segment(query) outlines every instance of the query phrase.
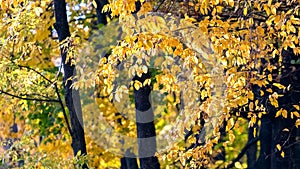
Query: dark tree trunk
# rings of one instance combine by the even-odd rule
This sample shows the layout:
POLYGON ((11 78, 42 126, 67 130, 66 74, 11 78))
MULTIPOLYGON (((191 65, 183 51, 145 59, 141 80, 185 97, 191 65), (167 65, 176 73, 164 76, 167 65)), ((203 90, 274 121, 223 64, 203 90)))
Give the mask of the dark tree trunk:
POLYGON ((262 117, 261 121, 260 134, 259 138, 260 142, 260 152, 259 157, 256 163, 253 168, 258 169, 269 169, 270 167, 270 163, 271 161, 269 156, 271 152, 272 133, 272 125, 271 121, 269 117, 262 117))
POLYGON ((98 24, 101 24, 106 25, 107 23, 107 18, 106 20, 107 14, 108 13, 103 13, 102 10, 104 6, 105 5, 109 3, 108 0, 95 0, 95 1, 97 5, 96 11, 97 15, 98 24))
MULTIPOLYGON (((247 165, 250 169, 253 165, 254 167, 254 165, 256 161, 257 145, 258 144, 254 144, 250 146, 246 154, 247 156, 247 165)), ((256 125, 254 126, 249 128, 248 131, 248 142, 255 139, 255 136, 253 135, 254 131, 254 127, 255 128, 258 126, 256 125)))
MULTIPOLYGON (((281 169, 283 168, 288 169, 292 169, 291 153, 291 149, 286 149, 284 150, 285 156, 285 158, 282 158, 280 154, 280 151, 277 150, 276 147, 277 144, 282 145, 284 144, 285 141, 287 141, 286 144, 289 145, 293 141, 291 137, 289 139, 289 134, 291 134, 293 133, 285 132, 282 130, 286 128, 290 128, 295 124, 290 121, 291 120, 285 119, 283 119, 280 117, 274 120, 272 124, 272 139, 273 137, 272 144, 272 151, 274 151, 271 155, 271 168, 274 169, 281 169)), ((281 147, 283 148, 285 146, 281 147)))
MULTIPOLYGON (((78 90, 74 90, 70 87, 74 82, 71 80, 67 80, 74 76, 75 70, 75 66, 71 64, 71 59, 67 60, 67 48, 61 48, 61 54, 64 71, 64 83, 63 81, 65 92, 65 97, 66 105, 69 111, 71 124, 72 147, 75 156, 80 151, 84 156, 87 152, 86 149, 86 145, 84 135, 84 130, 82 124, 82 113, 80 100, 79 91, 78 90)), ((56 21, 55 25, 55 29, 57 30, 59 41, 61 42, 70 36, 69 26, 67 21, 66 8, 66 4, 64 0, 54 0, 55 16, 56 21)))
POLYGON ((296 138, 295 136, 295 143, 294 143, 292 147, 291 145, 292 155, 293 160, 294 158, 293 162, 294 160, 293 168, 297 169, 300 168, 300 128, 298 128, 297 130, 296 128, 295 134, 296 138))
MULTIPOLYGON (((282 60, 283 65, 281 69, 277 71, 273 71, 272 73, 276 82, 285 86, 289 86, 289 89, 282 90, 275 87, 272 88, 273 91, 283 96, 278 98, 278 102, 281 107, 285 109, 288 113, 286 118, 281 115, 277 117, 275 117, 276 112, 280 109, 274 107, 270 105, 267 105, 267 115, 263 117, 261 121, 260 134, 260 154, 259 158, 253 168, 258 169, 266 169, 264 168, 273 169, 295 169, 300 168, 300 160, 299 156, 300 152, 299 143, 299 129, 295 127, 295 117, 291 120, 291 112, 296 111, 293 105, 299 105, 300 99, 300 72, 300 64, 293 64, 292 60, 298 59, 300 57, 293 54, 292 49, 282 50, 282 60), (280 150, 278 150, 277 145, 280 145, 280 150), (281 154, 283 150, 284 154, 284 158, 281 154)), ((278 60, 274 59, 270 64, 278 64, 278 60)), ((268 98, 263 98, 265 102, 269 102, 268 98)))
MULTIPOLYGON (((151 91, 151 87, 148 85, 142 87, 138 90, 134 89, 135 102, 136 112, 136 120, 137 130, 138 144, 139 148, 138 149, 141 169, 159 169, 160 167, 157 157, 154 156, 156 151, 156 135, 154 123, 154 116, 151 104, 151 99, 150 95, 151 91)), ((151 77, 150 72, 146 73, 148 74, 143 74, 142 77, 135 76, 132 80, 137 80, 141 82, 142 83, 147 79, 151 77)))
POLYGON ((121 169, 138 169, 138 166, 136 158, 123 157, 122 159, 121 157, 121 169))

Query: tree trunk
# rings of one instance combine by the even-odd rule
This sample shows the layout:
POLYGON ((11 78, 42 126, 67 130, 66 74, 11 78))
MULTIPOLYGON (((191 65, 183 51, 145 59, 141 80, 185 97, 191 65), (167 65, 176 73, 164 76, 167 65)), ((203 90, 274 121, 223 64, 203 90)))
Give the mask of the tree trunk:
MULTIPOLYGON (((254 167, 256 169, 262 169, 266 168, 273 169, 295 169, 299 168, 300 161, 299 158, 300 151, 299 146, 299 130, 294 126, 296 121, 295 117, 291 120, 291 112, 296 111, 293 105, 299 105, 300 99, 299 90, 300 92, 300 75, 299 73, 300 69, 300 65, 292 63, 292 60, 298 59, 299 56, 296 56, 291 49, 283 50, 281 54, 283 67, 277 71, 273 71, 272 74, 274 77, 276 83, 279 78, 279 83, 285 86, 290 86, 284 90, 273 87, 272 90, 280 95, 284 95, 282 97, 278 97, 278 101, 280 108, 276 108, 267 104, 267 115, 262 117, 261 122, 260 137, 260 154, 259 158, 254 167), (282 108, 288 111, 287 117, 283 117, 282 115, 275 117, 277 111, 281 108, 282 108)), ((277 64, 278 60, 274 59, 270 64, 277 64)), ((267 99, 266 102, 270 102, 267 99)))
MULTIPOLYGON (((67 52, 66 48, 61 48, 61 54, 64 71, 64 77, 63 81, 65 92, 65 97, 66 105, 69 111, 71 124, 71 128, 72 146, 75 157, 79 151, 80 151, 83 156, 87 153, 86 149, 86 145, 84 136, 84 132, 82 120, 82 112, 80 100, 79 91, 71 88, 73 81, 68 79, 73 78, 75 71, 75 66, 71 64, 71 59, 67 60, 67 52)), ((70 36, 69 26, 67 21, 66 8, 66 4, 64 0, 54 0, 55 16, 56 21, 55 25, 55 29, 57 30, 59 41, 61 42, 70 36)), ((83 167, 86 168, 86 166, 83 167)))
POLYGON ((290 158, 291 156, 291 149, 285 149, 284 151, 285 155, 284 159, 280 154, 280 150, 279 152, 277 148, 276 150, 276 145, 279 144, 279 145, 283 145, 286 140, 288 145, 292 142, 291 138, 288 138, 289 133, 288 132, 284 132, 283 129, 288 128, 292 128, 290 127, 294 125, 294 123, 290 123, 290 120, 286 119, 282 119, 282 117, 277 117, 279 118, 275 118, 272 124, 272 140, 271 145, 272 145, 271 164, 271 168, 274 169, 281 169, 283 168, 288 169, 292 169, 292 162, 290 158))
POLYGON ((95 0, 95 1, 97 5, 96 9, 98 24, 101 24, 106 25, 107 23, 107 18, 106 20, 107 14, 108 13, 103 13, 102 10, 104 6, 105 5, 109 3, 108 0, 95 0))
MULTIPOLYGON (((151 96, 150 98, 151 89, 149 85, 147 85, 142 87, 138 90, 134 89, 135 102, 136 112, 137 138, 138 136, 138 149, 141 169, 159 169, 160 167, 157 157, 154 156, 156 151, 156 136, 154 122, 154 115, 151 104, 151 96)), ((150 72, 146 73, 148 74, 143 74, 142 77, 135 76, 132 81, 136 80, 140 81, 142 83, 147 79, 151 77, 150 72)))
POLYGON ((136 158, 132 158, 124 157, 122 158, 121 159, 121 169, 138 169, 138 166, 136 158))
MULTIPOLYGON (((257 145, 258 144, 252 144, 254 145, 250 146, 246 154, 247 154, 247 165, 250 169, 253 165, 254 167, 254 165, 256 161, 257 145)), ((255 137, 253 134, 254 130, 255 127, 256 129, 257 125, 253 125, 255 126, 249 128, 248 131, 248 142, 256 138, 255 137)))
POLYGON ((259 137, 260 143, 260 154, 258 159, 256 163, 253 168, 258 169, 270 169, 270 163, 271 161, 269 156, 271 152, 272 133, 272 126, 271 121, 269 117, 262 117, 261 122, 260 133, 259 137))

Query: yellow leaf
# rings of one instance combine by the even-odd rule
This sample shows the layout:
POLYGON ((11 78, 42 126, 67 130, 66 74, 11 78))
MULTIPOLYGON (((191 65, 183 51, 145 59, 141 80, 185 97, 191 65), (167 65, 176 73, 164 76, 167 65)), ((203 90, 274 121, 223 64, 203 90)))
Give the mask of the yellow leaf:
POLYGON ((268 80, 271 81, 272 81, 272 75, 270 73, 268 76, 268 80))
POLYGON ((13 6, 16 7, 17 7, 18 3, 18 1, 17 0, 13 0, 13 6))
POLYGON ((146 65, 143 65, 142 67, 143 73, 147 73, 148 69, 146 65))
POLYGON ((277 111, 275 117, 279 117, 281 115, 282 111, 282 109, 278 110, 280 111, 277 111))
POLYGON ((35 10, 35 14, 38 16, 40 16, 41 13, 43 13, 43 9, 39 7, 36 7, 35 10))
POLYGON ((230 133, 229 136, 229 142, 233 143, 233 142, 235 138, 234 134, 230 133))
POLYGON ((243 13, 246 17, 248 11, 249 10, 245 7, 243 11, 243 13))
POLYGON ((286 87, 278 83, 273 83, 273 86, 275 86, 280 89, 284 89, 286 87))
POLYGON ((298 119, 300 116, 300 114, 296 111, 292 112, 292 114, 296 116, 298 119))
POLYGON ((92 3, 93 4, 96 9, 97 7, 97 2, 96 4, 95 0, 93 0, 92 3))
POLYGON ((185 165, 185 163, 186 161, 184 156, 180 156, 182 157, 179 157, 180 161, 181 162, 184 167, 185 165))
POLYGON ((254 106, 253 102, 250 102, 249 105, 249 110, 252 111, 253 111, 254 106))
POLYGON ((272 6, 271 9, 272 14, 276 15, 276 7, 274 6, 272 6))
POLYGON ((229 2, 228 3, 230 7, 234 7, 234 0, 229 0, 229 2))
POLYGON ((139 88, 142 87, 142 83, 136 80, 135 80, 134 84, 134 88, 137 90, 141 89, 139 88))
POLYGON ((243 168, 240 162, 235 162, 234 164, 237 169, 243 168))
POLYGON ((186 13, 185 15, 185 20, 189 22, 196 22, 197 20, 191 17, 189 17, 186 13))
POLYGON ((289 129, 286 128, 281 131, 284 131, 289 132, 289 129))
POLYGON ((63 112, 59 112, 58 114, 58 118, 64 118, 63 112))
POLYGON ((272 0, 268 0, 268 4, 266 4, 270 7, 272 4, 272 0))
POLYGON ((296 123, 295 124, 295 125, 297 129, 300 124, 300 119, 297 119, 296 123))
POLYGON ((293 105, 293 106, 296 110, 300 110, 300 106, 298 105, 293 105))
POLYGON ((111 95, 110 93, 109 100, 112 101, 113 97, 112 93, 111 95))
POLYGON ((269 16, 271 12, 270 8, 266 5, 263 6, 265 7, 263 7, 266 12, 267 15, 269 16))
POLYGON ((254 95, 252 91, 251 90, 248 94, 248 98, 251 100, 254 100, 254 95))
POLYGON ((254 24, 254 22, 253 18, 249 18, 249 24, 252 25, 254 24))
POLYGON ((207 91, 206 90, 202 90, 201 93, 201 97, 202 101, 206 96, 207 98, 207 91))
POLYGON ((115 100, 118 102, 120 102, 120 98, 117 92, 115 95, 115 100))
POLYGON ((271 88, 267 88, 269 89, 267 89, 265 90, 271 93, 273 92, 271 88))
POLYGON ((281 147, 278 143, 276 146, 276 148, 280 151, 281 151, 281 147))
POLYGON ((278 103, 277 99, 272 96, 269 98, 271 105, 272 105, 277 108, 278 107, 278 103))
POLYGON ((281 157, 284 158, 285 156, 285 154, 282 150, 281 155, 281 157))
POLYGON ((81 155, 81 150, 79 150, 76 155, 77 157, 81 155))
POLYGON ((150 85, 151 83, 151 79, 147 79, 143 82, 143 86, 150 85))
POLYGON ((285 118, 287 118, 287 114, 288 114, 287 110, 283 109, 282 112, 282 116, 285 118))

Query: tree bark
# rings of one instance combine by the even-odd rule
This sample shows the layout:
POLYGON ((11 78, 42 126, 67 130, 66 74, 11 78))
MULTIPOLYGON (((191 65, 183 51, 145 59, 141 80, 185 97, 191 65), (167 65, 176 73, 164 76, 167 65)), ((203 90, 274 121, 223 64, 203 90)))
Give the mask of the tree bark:
MULTIPOLYGON (((66 105, 69 111, 71 126, 72 147, 75 157, 80 150, 82 155, 87 154, 86 148, 86 144, 84 136, 84 132, 82 120, 82 112, 80 100, 79 91, 71 88, 72 83, 73 85, 73 80, 69 80, 75 75, 75 66, 71 64, 71 59, 67 59, 67 48, 61 46, 61 54, 64 72, 64 76, 63 81, 65 93, 65 99, 66 105)), ((66 38, 70 36, 69 26, 67 20, 66 8, 66 4, 64 0, 54 0, 55 16, 56 21, 55 26, 55 30, 56 28, 58 34, 58 38, 60 42, 64 41, 66 38)), ((86 164, 85 166, 82 168, 86 168, 86 164)))
MULTIPOLYGON (((156 147, 156 135, 154 121, 154 115, 151 104, 151 97, 150 99, 151 87, 148 85, 142 87, 138 90, 134 89, 135 104, 136 110, 136 123, 137 129, 138 145, 138 149, 141 169, 159 169, 160 167, 157 157, 155 157, 156 147)), ((132 80, 137 80, 141 82, 142 83, 147 79, 151 77, 150 72, 146 73, 148 74, 143 74, 142 77, 135 76, 132 80)))

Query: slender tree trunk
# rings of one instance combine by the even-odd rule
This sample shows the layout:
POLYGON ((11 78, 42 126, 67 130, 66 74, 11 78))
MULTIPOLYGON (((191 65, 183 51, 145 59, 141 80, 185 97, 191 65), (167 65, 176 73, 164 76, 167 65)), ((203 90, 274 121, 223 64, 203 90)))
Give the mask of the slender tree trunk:
MULTIPOLYGON (((138 144, 139 148, 138 149, 141 169, 159 169, 160 167, 157 157, 154 156, 156 151, 156 135, 154 123, 154 115, 151 104, 151 99, 150 97, 151 89, 149 85, 147 85, 142 87, 138 90, 134 89, 135 102, 136 112, 136 120, 137 130, 138 144)), ((145 80, 151 77, 150 72, 146 73, 148 74, 144 74, 140 77, 135 76, 132 80, 137 80, 143 83, 145 80)))
MULTIPOLYGON (((75 156, 80 151, 84 156, 87 152, 86 149, 86 145, 84 136, 84 132, 82 120, 82 112, 80 100, 79 91, 71 88, 73 81, 68 79, 73 78, 75 71, 75 66, 71 64, 71 59, 67 60, 67 53, 66 48, 61 48, 61 54, 64 71, 64 78, 63 82, 65 91, 65 97, 66 105, 69 111, 71 124, 72 147, 75 156)), ((54 0, 55 16, 56 21, 55 25, 55 29, 57 30, 59 41, 61 42, 70 36, 69 26, 67 21, 66 8, 66 4, 64 0, 54 0)), ((83 167, 86 168, 86 166, 83 167)))

